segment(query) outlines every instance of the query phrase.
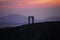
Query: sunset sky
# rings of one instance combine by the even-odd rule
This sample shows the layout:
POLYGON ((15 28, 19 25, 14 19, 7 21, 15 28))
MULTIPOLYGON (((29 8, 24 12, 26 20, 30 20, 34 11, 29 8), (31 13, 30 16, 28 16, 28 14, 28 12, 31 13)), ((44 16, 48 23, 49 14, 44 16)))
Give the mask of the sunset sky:
POLYGON ((0 18, 1 16, 7 16, 7 15, 11 15, 11 14, 20 14, 20 15, 24 15, 24 16, 31 16, 32 15, 32 16, 35 16, 36 19, 42 18, 41 19, 47 18, 46 17, 50 17, 50 16, 60 16, 60 13, 59 14, 55 11, 60 10, 59 8, 57 9, 57 7, 60 7, 60 0, 0 0, 0 18), (57 10, 56 10, 57 9, 57 10))

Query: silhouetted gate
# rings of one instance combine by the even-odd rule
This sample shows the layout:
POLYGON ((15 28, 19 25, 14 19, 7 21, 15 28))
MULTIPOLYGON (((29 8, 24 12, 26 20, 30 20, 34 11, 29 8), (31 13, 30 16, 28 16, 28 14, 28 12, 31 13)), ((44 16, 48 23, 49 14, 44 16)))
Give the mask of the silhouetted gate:
POLYGON ((30 16, 28 17, 28 24, 31 24, 31 21, 32 21, 32 25, 34 23, 34 16, 30 16), (32 20, 31 19, 32 19, 32 20))

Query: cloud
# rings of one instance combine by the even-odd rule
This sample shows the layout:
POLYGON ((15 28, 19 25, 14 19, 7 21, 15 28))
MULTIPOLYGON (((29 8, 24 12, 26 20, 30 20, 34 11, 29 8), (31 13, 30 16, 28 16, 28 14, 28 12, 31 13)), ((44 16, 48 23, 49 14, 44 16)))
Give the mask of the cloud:
POLYGON ((60 5, 60 1, 58 0, 0 0, 0 8, 1 8, 5 7, 3 8, 7 7, 5 8, 16 8, 14 9, 18 8, 16 9, 23 8, 21 9, 28 8, 32 8, 45 7, 53 7, 59 5, 60 5), (3 7, 2 7, 2 6, 3 6, 3 7))
POLYGON ((48 17, 50 14, 51 16, 60 16, 60 13, 58 14, 58 13, 56 13, 57 10, 59 11, 60 9, 58 8, 58 9, 53 9, 56 8, 56 6, 59 6, 60 3, 60 1, 56 1, 57 3, 56 3, 52 1, 52 3, 50 2, 49 4, 47 1, 45 2, 45 1, 42 1, 40 5, 40 0, 38 0, 38 1, 37 0, 34 1, 34 0, 4 0, 4 1, 2 1, 0 0, 0 16, 4 16, 5 15, 15 14, 16 13, 17 14, 25 15, 26 16, 32 15, 39 19, 40 16, 40 18, 43 17, 44 18, 48 17), (37 1, 37 2, 36 1, 37 1), (42 7, 42 8, 41 8, 42 7))
POLYGON ((6 6, 11 5, 11 3, 7 1, 2 1, 1 3, 0 1, 0 6, 6 6))
POLYGON ((7 0, 0 0, 0 2, 5 1, 9 1, 7 0))

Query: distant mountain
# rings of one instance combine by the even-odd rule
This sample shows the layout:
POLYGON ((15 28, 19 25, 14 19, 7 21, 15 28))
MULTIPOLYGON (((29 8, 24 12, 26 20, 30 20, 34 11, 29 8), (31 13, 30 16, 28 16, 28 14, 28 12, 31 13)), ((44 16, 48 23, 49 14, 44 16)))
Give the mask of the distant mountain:
MULTIPOLYGON (((3 16, 5 17, 0 17, 0 27, 1 25, 4 26, 9 25, 7 26, 11 25, 9 26, 14 25, 12 26, 16 25, 19 25, 28 24, 28 17, 22 15, 16 14, 12 14, 14 15, 3 16)), ((35 19, 34 21, 36 22, 39 21, 35 19)))
POLYGON ((40 22, 52 21, 60 21, 60 17, 49 17, 43 20, 40 20, 40 22))
MULTIPOLYGON (((13 15, 3 16, 5 17, 0 17, 0 25, 4 25, 2 26, 9 25, 14 25, 12 26, 17 25, 21 25, 29 23, 28 22, 28 17, 22 15, 14 14, 13 15)), ((35 23, 39 22, 52 21, 60 21, 60 17, 51 17, 47 18, 43 20, 36 20, 35 18, 35 21, 34 19, 35 23)))
POLYGON ((28 20, 28 18, 24 16, 16 14, 12 14, 14 15, 9 15, 4 17, 0 17, 0 25, 12 25, 23 24, 27 24, 28 20))

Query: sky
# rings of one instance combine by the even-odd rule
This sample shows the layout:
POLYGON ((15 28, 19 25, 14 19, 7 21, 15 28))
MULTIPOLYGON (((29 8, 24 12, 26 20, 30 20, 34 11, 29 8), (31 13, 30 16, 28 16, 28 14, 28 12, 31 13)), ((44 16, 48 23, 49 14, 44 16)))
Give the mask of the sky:
POLYGON ((13 14, 17 14, 25 16, 34 16, 36 20, 37 19, 43 19, 53 16, 53 17, 57 16, 55 17, 60 17, 60 13, 59 11, 60 9, 60 0, 0 0, 0 17, 1 17, 13 14), (59 12, 58 14, 57 12, 58 12, 59 12))

